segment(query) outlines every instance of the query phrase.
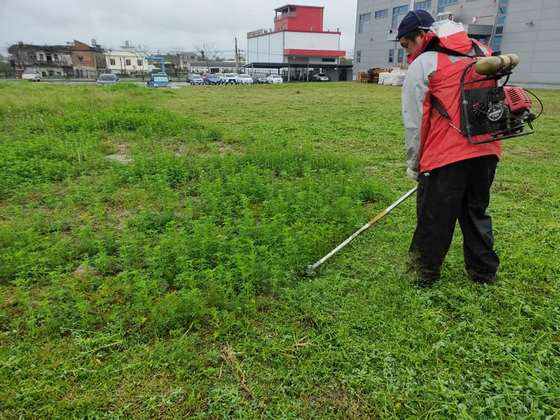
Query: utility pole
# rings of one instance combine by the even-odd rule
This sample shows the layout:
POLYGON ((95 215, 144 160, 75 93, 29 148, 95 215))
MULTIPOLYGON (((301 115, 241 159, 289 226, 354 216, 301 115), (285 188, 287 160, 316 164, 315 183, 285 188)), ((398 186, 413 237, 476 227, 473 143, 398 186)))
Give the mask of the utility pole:
POLYGON ((237 38, 236 36, 234 40, 235 42, 235 54, 236 70, 238 74, 239 72, 239 56, 238 47, 237 38))

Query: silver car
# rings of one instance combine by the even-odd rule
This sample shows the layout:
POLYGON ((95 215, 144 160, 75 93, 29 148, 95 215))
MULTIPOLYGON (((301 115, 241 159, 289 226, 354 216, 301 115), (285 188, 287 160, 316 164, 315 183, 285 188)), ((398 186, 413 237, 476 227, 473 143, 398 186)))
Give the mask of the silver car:
POLYGON ((99 85, 111 85, 116 83, 120 80, 119 79, 115 74, 101 74, 95 82, 99 85))
POLYGON ((41 76, 38 71, 27 70, 21 75, 22 80, 28 80, 38 82, 42 81, 41 80, 41 76))
POLYGON ((250 75, 246 74, 240 74, 237 78, 238 85, 239 84, 252 84, 254 83, 253 79, 250 75))

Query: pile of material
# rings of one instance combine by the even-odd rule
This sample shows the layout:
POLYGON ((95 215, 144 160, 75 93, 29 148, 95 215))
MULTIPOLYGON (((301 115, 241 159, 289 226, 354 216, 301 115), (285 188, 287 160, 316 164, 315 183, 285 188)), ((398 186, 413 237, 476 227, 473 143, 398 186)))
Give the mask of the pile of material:
POLYGON ((389 71, 380 72, 378 80, 378 84, 385 85, 402 86, 404 82, 406 75, 406 70, 398 68, 394 68, 389 71))
POLYGON ((357 81, 359 81, 365 83, 375 83, 375 84, 379 83, 379 77, 380 73, 388 71, 386 69, 380 68, 372 68, 365 72, 358 72, 357 75, 357 81))

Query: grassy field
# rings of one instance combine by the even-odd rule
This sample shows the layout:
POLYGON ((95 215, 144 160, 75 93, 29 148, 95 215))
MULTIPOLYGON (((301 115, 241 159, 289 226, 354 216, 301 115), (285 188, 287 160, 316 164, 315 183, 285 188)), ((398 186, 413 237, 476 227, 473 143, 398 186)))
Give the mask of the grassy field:
POLYGON ((400 112, 400 89, 352 83, 152 90, 125 84, 109 88, 15 83, 0 83, 0 418, 119 418, 238 418, 507 417, 560 418, 560 93, 540 91, 547 111, 538 124, 538 135, 507 142, 494 186, 491 206, 501 267, 497 285, 483 286, 470 283, 463 273, 461 239, 458 232, 445 265, 443 279, 431 290, 414 289, 404 267, 416 218, 412 199, 327 264, 320 277, 309 281, 297 274, 414 185, 406 178, 400 112))

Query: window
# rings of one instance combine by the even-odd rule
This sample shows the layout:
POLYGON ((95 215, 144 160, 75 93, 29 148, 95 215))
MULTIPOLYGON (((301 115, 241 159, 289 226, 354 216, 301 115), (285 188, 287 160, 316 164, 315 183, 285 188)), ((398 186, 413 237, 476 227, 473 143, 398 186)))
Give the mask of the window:
POLYGON ((356 51, 356 61, 357 63, 361 63, 361 50, 357 50, 359 51, 356 51))
MULTIPOLYGON (((503 32, 503 25, 505 24, 506 20, 508 5, 508 0, 499 0, 498 7, 498 12, 495 23, 496 25, 495 35, 501 35, 503 32)), ((499 42, 500 42, 501 45, 501 39, 499 42)))
POLYGON ((443 12, 446 6, 448 6, 453 5, 458 3, 458 0, 439 0, 438 5, 438 12, 443 12))
POLYGON ((362 33, 364 30, 365 25, 371 21, 371 13, 366 13, 364 14, 360 14, 359 16, 358 33, 362 33))
POLYGON ((376 18, 374 19, 383 19, 388 17, 388 9, 385 9, 381 10, 375 11, 374 17, 376 18))
POLYGON ((331 63, 335 63, 336 61, 336 59, 334 58, 322 58, 322 62, 331 63))
POLYGON ((108 61, 110 61, 110 65, 115 65, 116 64, 115 59, 112 58, 108 61))
POLYGON ((388 62, 390 63, 394 63, 394 49, 390 49, 389 51, 388 62))
POLYGON ((425 1, 421 1, 415 2, 414 7, 415 10, 425 10, 430 11, 431 9, 431 0, 423 0, 425 1))
POLYGON ((53 60, 57 61, 59 58, 57 54, 53 54, 53 60))
POLYGON ((403 63, 404 61, 404 49, 398 49, 398 53, 397 62, 399 63, 403 63))
POLYGON ((130 66, 131 64, 131 60, 129 59, 125 59, 125 64, 126 66, 130 66))
POLYGON ((143 64, 143 60, 139 59, 137 61, 137 65, 140 66, 144 65, 143 64))
POLYGON ((393 8, 392 23, 392 28, 397 28, 400 22, 401 18, 405 16, 409 9, 409 6, 407 5, 397 7, 393 8))
POLYGON ((502 37, 504 36, 500 35, 496 35, 493 40, 491 47, 495 52, 501 51, 502 37))
POLYGON ((45 55, 43 53, 39 53, 39 60, 41 61, 45 61, 45 55))

